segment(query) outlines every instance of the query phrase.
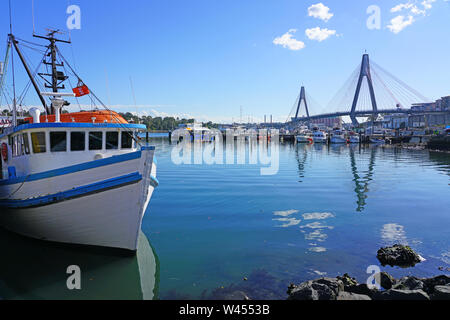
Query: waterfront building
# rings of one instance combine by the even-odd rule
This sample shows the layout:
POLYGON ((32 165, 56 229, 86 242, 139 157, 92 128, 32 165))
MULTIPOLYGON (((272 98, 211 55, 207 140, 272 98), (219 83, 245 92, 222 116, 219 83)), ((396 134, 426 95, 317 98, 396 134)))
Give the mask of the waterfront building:
POLYGON ((331 118, 315 119, 310 121, 311 124, 313 125, 333 128, 336 127, 341 127, 342 123, 342 119, 339 117, 329 117, 331 118))

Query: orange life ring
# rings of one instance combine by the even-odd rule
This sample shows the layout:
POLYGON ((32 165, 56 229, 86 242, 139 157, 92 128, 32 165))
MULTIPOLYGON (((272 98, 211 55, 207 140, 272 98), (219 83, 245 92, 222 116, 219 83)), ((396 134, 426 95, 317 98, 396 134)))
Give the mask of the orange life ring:
POLYGON ((8 147, 6 143, 2 143, 1 150, 2 157, 5 163, 6 161, 7 163, 8 157, 8 147))

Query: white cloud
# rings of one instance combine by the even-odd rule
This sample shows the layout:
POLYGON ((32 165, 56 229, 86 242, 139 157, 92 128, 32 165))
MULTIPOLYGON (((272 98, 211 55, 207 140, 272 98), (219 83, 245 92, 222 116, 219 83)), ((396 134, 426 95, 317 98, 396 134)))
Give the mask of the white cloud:
POLYGON ((315 40, 320 42, 325 40, 331 36, 336 34, 336 30, 330 30, 326 28, 322 29, 319 27, 314 28, 306 29, 305 32, 306 36, 311 40, 315 40))
POLYGON ((280 37, 275 38, 272 42, 276 45, 280 45, 291 50, 297 51, 302 49, 306 47, 305 46, 304 42, 298 40, 292 37, 293 35, 297 30, 295 29, 290 29, 289 31, 280 37))
POLYGON ((407 19, 405 16, 399 15, 391 20, 389 25, 387 26, 390 31, 396 34, 400 32, 405 28, 410 25, 415 21, 414 17, 410 14, 407 19))
POLYGON ((330 12, 330 8, 326 6, 322 3, 318 3, 318 4, 313 5, 308 8, 308 15, 312 17, 320 19, 327 22, 329 20, 334 16, 334 14, 330 12))
POLYGON ((404 4, 399 4, 396 6, 390 9, 392 10, 389 10, 393 13, 399 12, 405 9, 409 9, 413 7, 414 5, 411 3, 406 3, 404 4))
POLYGON ((426 11, 427 10, 428 10, 432 8, 432 3, 436 2, 436 0, 425 0, 421 3, 426 11))
POLYGON ((399 15, 392 19, 390 25, 387 26, 392 32, 397 34, 401 31, 406 27, 410 25, 416 21, 413 17, 420 15, 426 15, 428 10, 432 9, 432 4, 437 0, 424 0, 420 3, 416 0, 414 1, 410 1, 406 3, 400 3, 389 10, 393 13, 398 13, 404 11, 408 11, 407 18, 403 15, 399 15))

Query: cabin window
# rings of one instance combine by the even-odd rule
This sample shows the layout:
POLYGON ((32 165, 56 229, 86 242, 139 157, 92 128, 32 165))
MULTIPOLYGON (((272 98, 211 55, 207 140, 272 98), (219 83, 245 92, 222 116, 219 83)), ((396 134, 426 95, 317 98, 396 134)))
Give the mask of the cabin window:
POLYGON ((85 149, 85 132, 71 132, 71 151, 84 151, 85 149))
POLYGON ((109 150, 114 150, 118 149, 119 141, 119 136, 118 132, 106 132, 106 149, 109 150))
POLYGON ((51 152, 63 152, 67 151, 67 133, 65 132, 50 132, 50 144, 51 152))
POLYGON ((102 147, 103 141, 103 133, 101 132, 90 132, 89 135, 89 150, 101 150, 103 146, 102 147))
POLYGON ((21 135, 17 135, 12 138, 12 144, 11 142, 12 148, 12 155, 13 157, 17 157, 22 155, 22 148, 21 135))
POLYGON ((29 138, 27 133, 25 133, 21 136, 23 136, 23 152, 27 155, 31 154, 30 153, 29 138))
POLYGON ((33 151, 33 153, 37 154, 40 153, 44 153, 46 152, 46 148, 45 133, 43 132, 35 132, 31 133, 31 139, 33 151))
POLYGON ((122 132, 121 135, 121 148, 124 149, 131 149, 132 147, 132 141, 133 143, 132 134, 129 132, 122 132))

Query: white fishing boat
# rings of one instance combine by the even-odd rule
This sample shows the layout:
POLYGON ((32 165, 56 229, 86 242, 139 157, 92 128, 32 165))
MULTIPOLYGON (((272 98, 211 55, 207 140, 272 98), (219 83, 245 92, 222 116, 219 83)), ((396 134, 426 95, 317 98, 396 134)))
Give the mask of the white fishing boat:
POLYGON ((328 137, 327 139, 327 134, 325 132, 318 130, 314 130, 312 135, 314 143, 327 143, 328 137))
POLYGON ((330 143, 335 144, 346 144, 347 142, 347 140, 343 131, 337 128, 333 130, 332 135, 330 139, 330 143))
POLYGON ((309 130, 302 130, 296 137, 298 143, 313 143, 313 141, 312 132, 309 130))
POLYGON ((56 46, 56 42, 68 42, 54 38, 56 31, 51 31, 47 36, 36 36, 50 42, 43 61, 51 69, 51 73, 40 75, 49 77, 48 84, 42 90, 31 73, 13 34, 9 35, 8 48, 14 48, 28 74, 30 81, 43 105, 42 109, 30 108, 31 117, 21 123, 17 123, 15 101, 12 124, 0 134, 1 155, 0 168, 0 225, 7 229, 28 237, 56 242, 118 248, 136 251, 142 220, 149 204, 154 189, 158 184, 156 177, 156 161, 154 157, 155 148, 143 144, 137 135, 147 129, 145 125, 131 124, 118 114, 108 109, 87 112, 63 113, 63 108, 69 104, 63 98, 90 94, 92 100, 98 99, 69 65, 56 46), (78 78, 78 84, 72 93, 60 92, 67 77, 57 68, 63 64, 78 78))
POLYGON ((354 132, 350 132, 348 138, 348 143, 353 144, 361 143, 360 142, 360 137, 354 132))

